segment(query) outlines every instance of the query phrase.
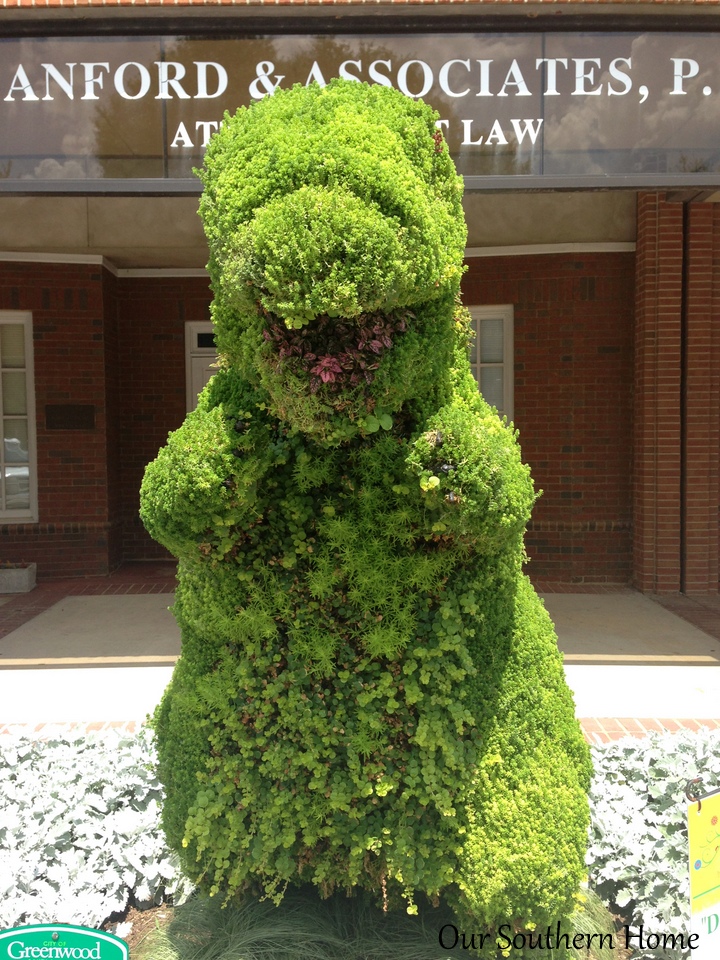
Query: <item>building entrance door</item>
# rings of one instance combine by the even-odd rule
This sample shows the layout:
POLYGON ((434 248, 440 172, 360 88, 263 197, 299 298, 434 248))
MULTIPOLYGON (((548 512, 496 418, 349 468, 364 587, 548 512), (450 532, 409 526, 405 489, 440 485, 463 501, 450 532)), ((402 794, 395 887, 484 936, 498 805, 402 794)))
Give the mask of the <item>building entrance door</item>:
POLYGON ((212 323, 208 322, 188 322, 185 326, 186 358, 186 402, 188 412, 197 406, 198 395, 216 371, 217 354, 212 323))

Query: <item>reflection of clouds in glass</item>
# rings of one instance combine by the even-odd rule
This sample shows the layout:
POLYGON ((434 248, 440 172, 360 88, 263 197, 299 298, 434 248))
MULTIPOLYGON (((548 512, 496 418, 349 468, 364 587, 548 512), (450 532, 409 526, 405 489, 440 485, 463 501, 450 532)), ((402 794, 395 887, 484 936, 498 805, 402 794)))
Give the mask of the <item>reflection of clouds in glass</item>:
POLYGON ((88 134, 84 134, 68 133, 63 136, 61 150, 67 156, 75 156, 80 155, 87 156, 93 154, 95 147, 95 136, 88 134))
MULTIPOLYGON (((633 152, 649 150, 674 152, 685 147, 714 147, 720 115, 720 84, 715 77, 716 95, 703 97, 702 87, 712 86, 716 61, 709 38, 705 37, 661 36, 647 34, 634 39, 628 56, 632 59, 632 90, 621 96, 608 96, 608 83, 619 89, 606 68, 600 80, 604 86, 602 95, 577 98, 564 96, 553 102, 547 98, 546 143, 551 150, 580 152, 597 151, 633 152), (686 95, 673 95, 673 57, 695 60, 700 64, 699 75, 685 82, 686 95), (647 102, 640 103, 642 85, 648 88, 647 102)), ((603 50, 603 66, 607 67, 615 52, 607 53, 603 50)), ((583 165, 583 172, 590 172, 589 166, 583 165)))
POLYGON ((93 54, 88 53, 88 42, 71 39, 57 38, 50 41, 27 39, 20 41, 4 41, 3 53, 6 57, 5 82, 0 98, 5 96, 9 88, 11 78, 18 64, 22 65, 38 100, 29 102, 16 90, 11 101, 2 103, 3 119, 7 118, 7 128, 3 135, 4 147, 10 142, 18 154, 37 155, 54 152, 49 143, 59 144, 67 130, 79 138, 88 138, 88 147, 79 152, 93 152, 95 102, 83 100, 83 74, 80 64, 88 59, 104 60, 105 49, 99 40, 92 41, 93 54), (52 63, 66 81, 73 77, 75 94, 72 100, 54 79, 48 79, 42 65, 46 62, 52 63), (74 71, 69 70, 66 63, 74 63, 74 71), (52 99, 46 100, 48 93, 52 99))
POLYGON ((52 158, 46 158, 35 167, 33 177, 26 176, 22 179, 59 180, 82 179, 93 179, 102 177, 102 169, 96 160, 90 160, 87 164, 76 160, 68 160, 61 163, 52 158))
POLYGON ((183 52, 183 49, 186 45, 186 40, 182 37, 165 37, 162 39, 163 51, 167 58, 178 55, 178 54, 183 52))
POLYGON ((598 77, 598 85, 602 84, 602 94, 573 97, 569 95, 551 99, 547 97, 545 103, 547 112, 546 137, 551 137, 553 149, 613 149, 630 147, 635 141, 638 129, 641 124, 639 95, 635 81, 632 88, 626 95, 608 95, 608 83, 613 83, 616 90, 619 86, 606 68, 598 77))
POLYGON ((709 162, 716 163, 712 158, 717 152, 720 86, 712 45, 706 37, 673 36, 670 43, 667 36, 645 35, 634 39, 629 55, 632 60, 630 75, 633 83, 632 90, 621 96, 608 96, 608 83, 620 89, 607 68, 612 57, 602 49, 604 71, 597 81, 603 85, 601 96, 547 98, 545 135, 552 172, 592 174, 612 173, 620 170, 673 170, 683 161, 687 169, 698 168, 709 162), (672 94, 674 74, 673 59, 695 60, 699 65, 698 75, 684 81, 685 95, 672 94), (647 88, 647 100, 640 104, 642 86, 647 88), (714 86, 713 95, 703 96, 703 88, 714 86))
POLYGON ((657 92, 653 100, 653 108, 644 119, 645 123, 637 132, 637 145, 639 149, 649 145, 657 148, 717 149, 717 128, 720 117, 718 102, 720 95, 720 81, 717 75, 716 55, 707 42, 707 37, 695 37, 688 40, 678 36, 670 55, 661 56, 660 51, 652 51, 654 37, 648 37, 645 44, 649 49, 649 54, 662 69, 662 79, 658 77, 657 92), (682 81, 686 94, 672 94, 673 78, 673 67, 671 56, 677 59, 696 60, 700 69, 695 77, 682 81), (713 90, 712 95, 704 96, 702 91, 706 86, 713 90))
POLYGON ((608 170, 605 164, 593 160, 589 153, 583 153, 579 158, 576 151, 565 153, 553 152, 550 157, 545 159, 545 173, 552 175, 589 176, 604 176, 614 172, 614 170, 608 170))
MULTIPOLYGON (((318 39, 311 36, 291 35, 266 41, 269 59, 273 56, 277 58, 276 67, 284 61, 289 61, 297 57, 314 55, 318 39)), ((352 38, 342 37, 338 38, 332 37, 335 43, 346 45, 352 38)))

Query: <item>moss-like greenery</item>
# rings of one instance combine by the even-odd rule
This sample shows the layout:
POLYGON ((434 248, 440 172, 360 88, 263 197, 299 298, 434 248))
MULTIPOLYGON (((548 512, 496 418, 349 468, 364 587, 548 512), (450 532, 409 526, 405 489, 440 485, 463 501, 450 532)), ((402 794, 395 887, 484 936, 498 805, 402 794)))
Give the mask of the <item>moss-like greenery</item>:
POLYGON ((161 777, 167 789, 163 826, 190 874, 205 890, 227 899, 251 890, 280 900, 288 886, 313 883, 322 895, 365 888, 387 907, 445 899, 467 930, 534 929, 566 919, 583 872, 590 767, 548 616, 522 572, 523 533, 535 497, 528 469, 521 461, 515 432, 481 399, 467 361, 469 327, 458 300, 465 237, 460 185, 431 110, 389 89, 341 81, 276 94, 227 120, 207 151, 201 212, 210 245, 214 319, 223 363, 193 411, 146 472, 141 513, 149 532, 181 559, 175 613, 182 629, 183 653, 156 717, 161 777))

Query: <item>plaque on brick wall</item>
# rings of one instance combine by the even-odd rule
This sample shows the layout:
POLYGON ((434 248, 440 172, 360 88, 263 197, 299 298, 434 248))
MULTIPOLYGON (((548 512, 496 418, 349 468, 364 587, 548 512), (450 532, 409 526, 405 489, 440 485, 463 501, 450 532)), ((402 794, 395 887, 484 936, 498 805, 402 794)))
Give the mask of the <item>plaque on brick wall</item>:
POLYGON ((46 405, 45 410, 46 430, 95 430, 95 406, 79 404, 55 404, 53 405, 46 405))

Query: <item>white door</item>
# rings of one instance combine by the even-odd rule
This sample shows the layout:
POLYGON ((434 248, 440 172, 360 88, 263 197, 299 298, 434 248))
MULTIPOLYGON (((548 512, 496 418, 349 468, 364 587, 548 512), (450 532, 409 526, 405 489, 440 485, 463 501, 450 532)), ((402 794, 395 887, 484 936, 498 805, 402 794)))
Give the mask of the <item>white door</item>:
POLYGON ((194 356, 190 358, 191 394, 188 400, 188 409, 194 409, 197 403, 197 399, 199 394, 217 370, 214 364, 215 358, 209 359, 202 356, 194 356))
POLYGON ((217 352, 214 345, 213 328, 211 322, 190 322, 185 324, 186 358, 186 402, 188 412, 196 407, 198 395, 216 371, 217 352))

